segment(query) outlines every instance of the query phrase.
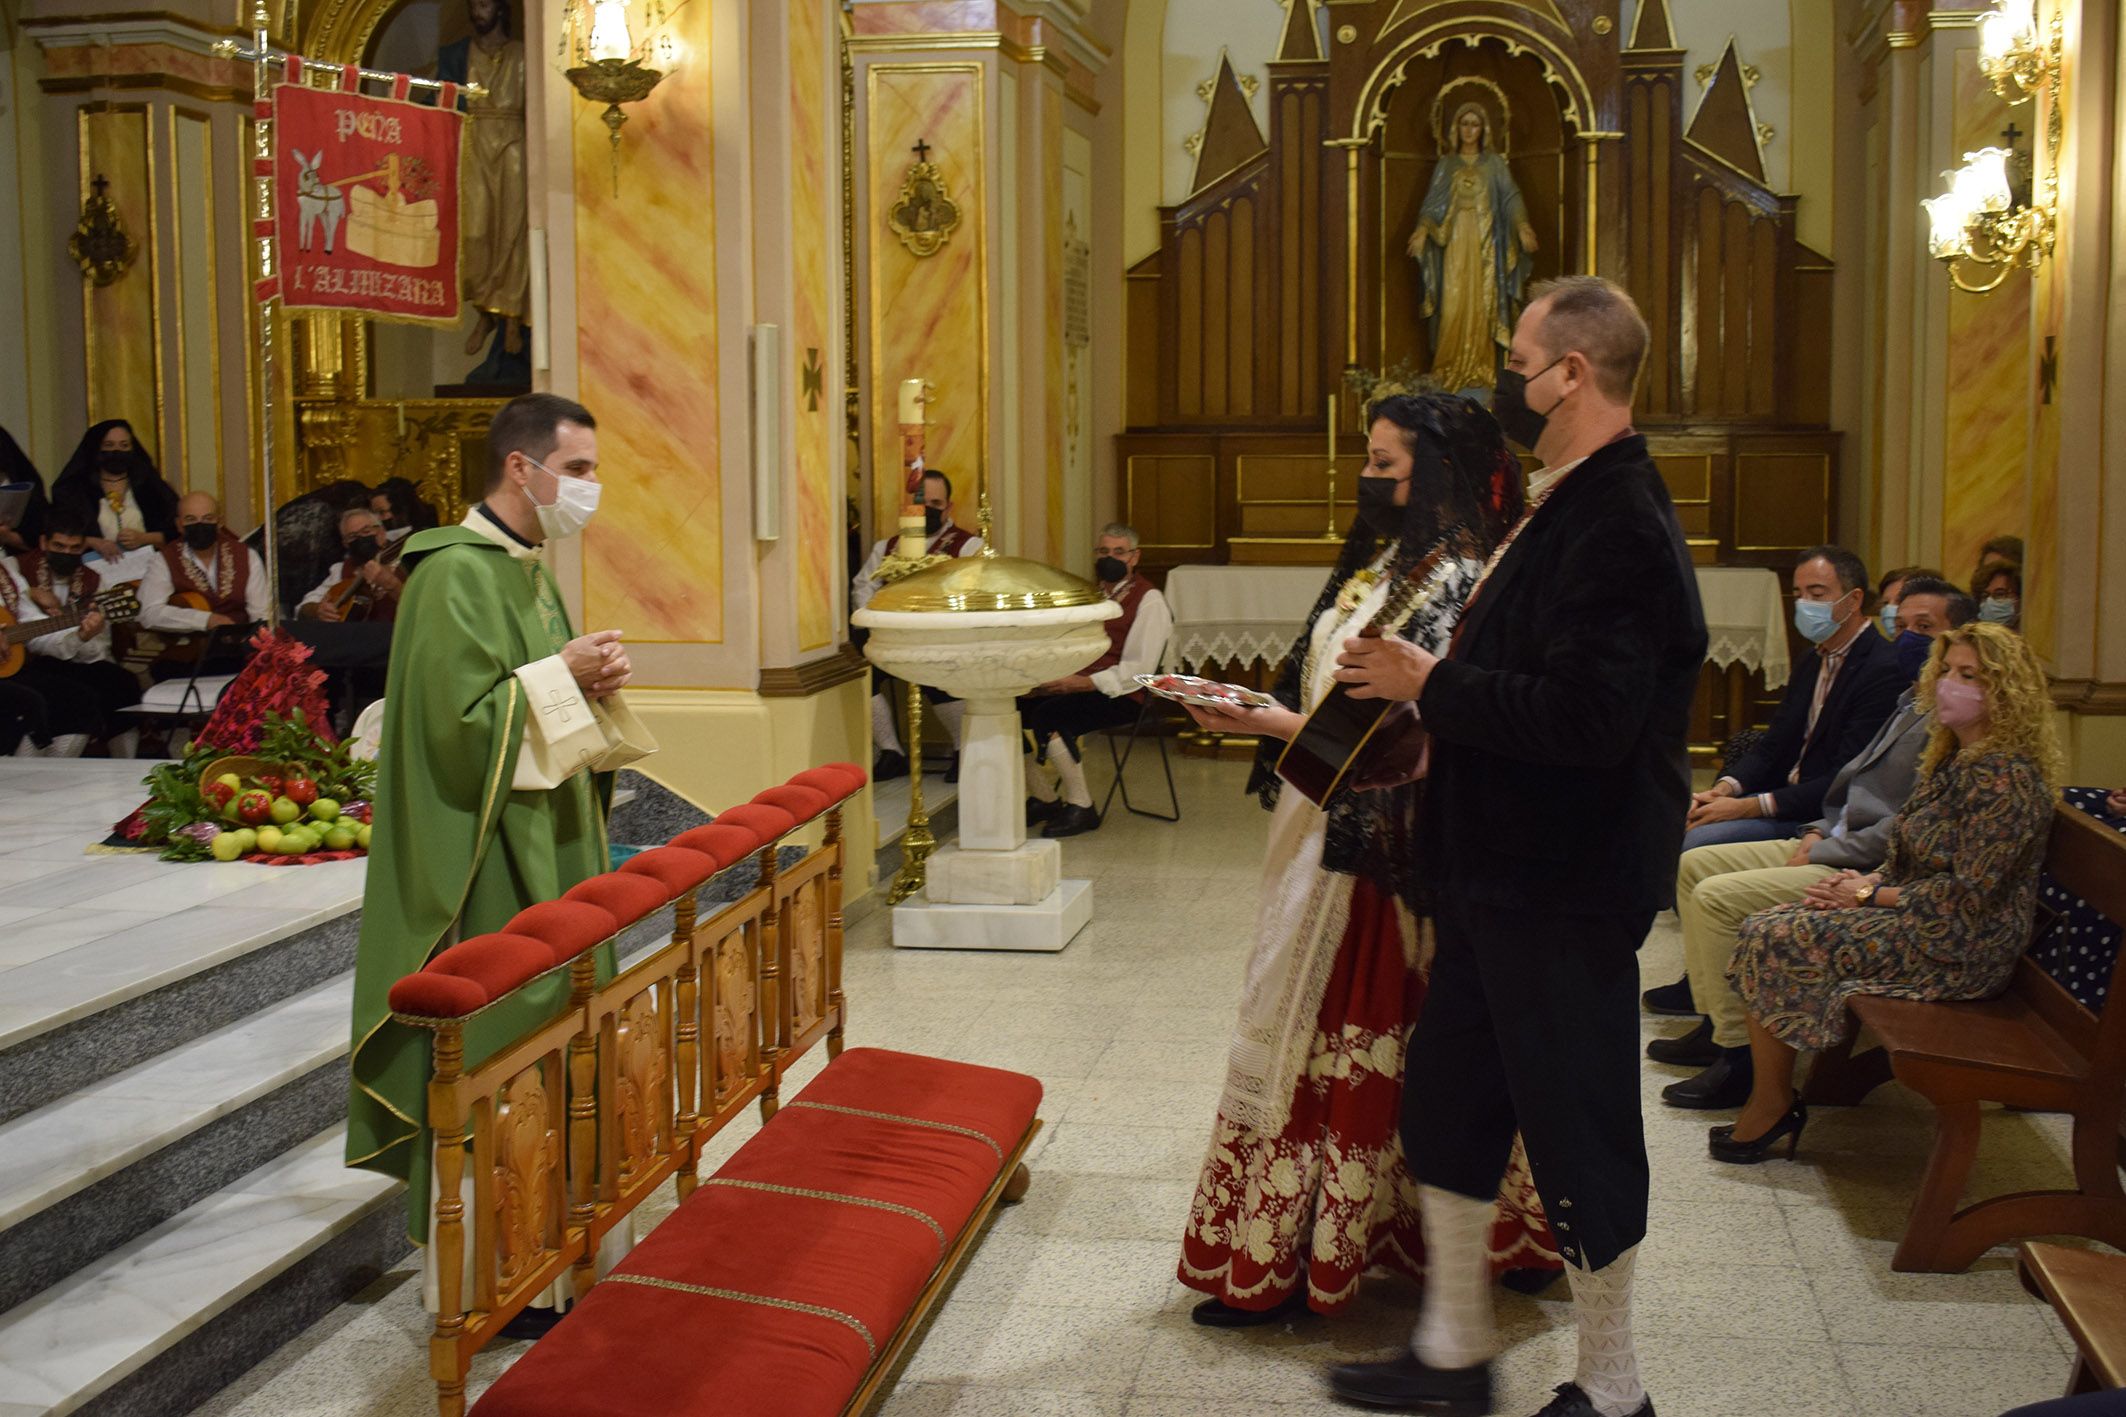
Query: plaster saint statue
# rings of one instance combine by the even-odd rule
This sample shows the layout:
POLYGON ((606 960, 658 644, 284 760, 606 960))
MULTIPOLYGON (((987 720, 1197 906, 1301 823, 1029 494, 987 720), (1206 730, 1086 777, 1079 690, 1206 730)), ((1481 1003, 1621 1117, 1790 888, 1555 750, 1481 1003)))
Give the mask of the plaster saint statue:
POLYGON ((485 97, 465 100, 467 120, 460 171, 461 293, 478 312, 478 322, 465 347, 467 354, 478 354, 500 327, 503 350, 514 356, 524 352, 529 278, 528 210, 525 147, 526 68, 524 43, 510 35, 507 0, 466 0, 472 35, 441 48, 437 76, 443 80, 484 85, 485 97))
POLYGON ((1457 108, 1451 129, 1454 149, 1438 162, 1407 250, 1418 261, 1422 280, 1422 315, 1426 318, 1433 359, 1432 375, 1449 390, 1491 389, 1521 303, 1538 243, 1520 192, 1503 157, 1494 148, 1487 110, 1471 101, 1457 108))

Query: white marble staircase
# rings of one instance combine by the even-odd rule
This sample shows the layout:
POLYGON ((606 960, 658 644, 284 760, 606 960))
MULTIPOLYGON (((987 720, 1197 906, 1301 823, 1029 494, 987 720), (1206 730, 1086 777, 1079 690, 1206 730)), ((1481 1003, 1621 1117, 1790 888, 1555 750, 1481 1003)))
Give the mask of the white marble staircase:
POLYGON ((360 864, 290 870, 241 865, 167 865, 142 856, 85 855, 84 848, 137 800, 141 763, 0 761, 0 1417, 38 1413, 183 1414, 407 1255, 401 1186, 342 1164, 352 960, 362 878, 360 864))

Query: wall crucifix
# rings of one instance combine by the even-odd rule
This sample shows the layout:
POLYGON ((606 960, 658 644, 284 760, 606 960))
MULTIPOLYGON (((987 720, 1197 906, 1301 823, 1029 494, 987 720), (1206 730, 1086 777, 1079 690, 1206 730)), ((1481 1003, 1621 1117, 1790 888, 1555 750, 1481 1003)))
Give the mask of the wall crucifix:
POLYGON ((888 226, 912 254, 920 259, 932 255, 942 248, 961 220, 960 210, 949 194, 941 165, 928 160, 933 149, 923 137, 909 149, 917 159, 909 168, 892 206, 888 209, 888 226))

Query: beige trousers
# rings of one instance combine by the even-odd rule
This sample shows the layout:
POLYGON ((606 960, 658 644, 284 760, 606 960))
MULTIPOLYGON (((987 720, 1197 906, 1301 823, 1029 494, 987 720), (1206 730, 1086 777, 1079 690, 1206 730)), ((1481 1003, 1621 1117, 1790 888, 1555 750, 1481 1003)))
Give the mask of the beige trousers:
POLYGON ((1679 865, 1677 895, 1686 966, 1697 1009, 1711 1019, 1714 1043, 1726 1049, 1748 1044, 1747 1011, 1726 977, 1744 918, 1756 911, 1800 900, 1809 886, 1836 873, 1832 868, 1814 866, 1788 867, 1798 839, 1702 847, 1682 854, 1679 865))

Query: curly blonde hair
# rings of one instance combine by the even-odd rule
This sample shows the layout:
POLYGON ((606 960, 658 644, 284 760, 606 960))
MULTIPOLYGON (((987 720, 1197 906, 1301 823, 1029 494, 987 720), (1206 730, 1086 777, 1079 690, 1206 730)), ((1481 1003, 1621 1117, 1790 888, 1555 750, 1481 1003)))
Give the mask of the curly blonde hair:
MULTIPOLYGON (((2036 764, 2048 785, 2056 792, 2065 778, 2064 756, 2055 729, 2047 675, 2022 635, 1999 625, 1974 620, 1937 638, 1919 684, 1915 705, 1922 713, 1934 714, 1936 685, 1942 677, 1946 656, 1952 646, 1967 645, 1978 658, 1980 677, 1987 691, 1988 731, 1979 749, 2027 758, 2036 764)), ((1929 775, 1961 751, 1956 736, 1937 722, 1931 731, 1921 766, 1921 775, 1929 775)))

